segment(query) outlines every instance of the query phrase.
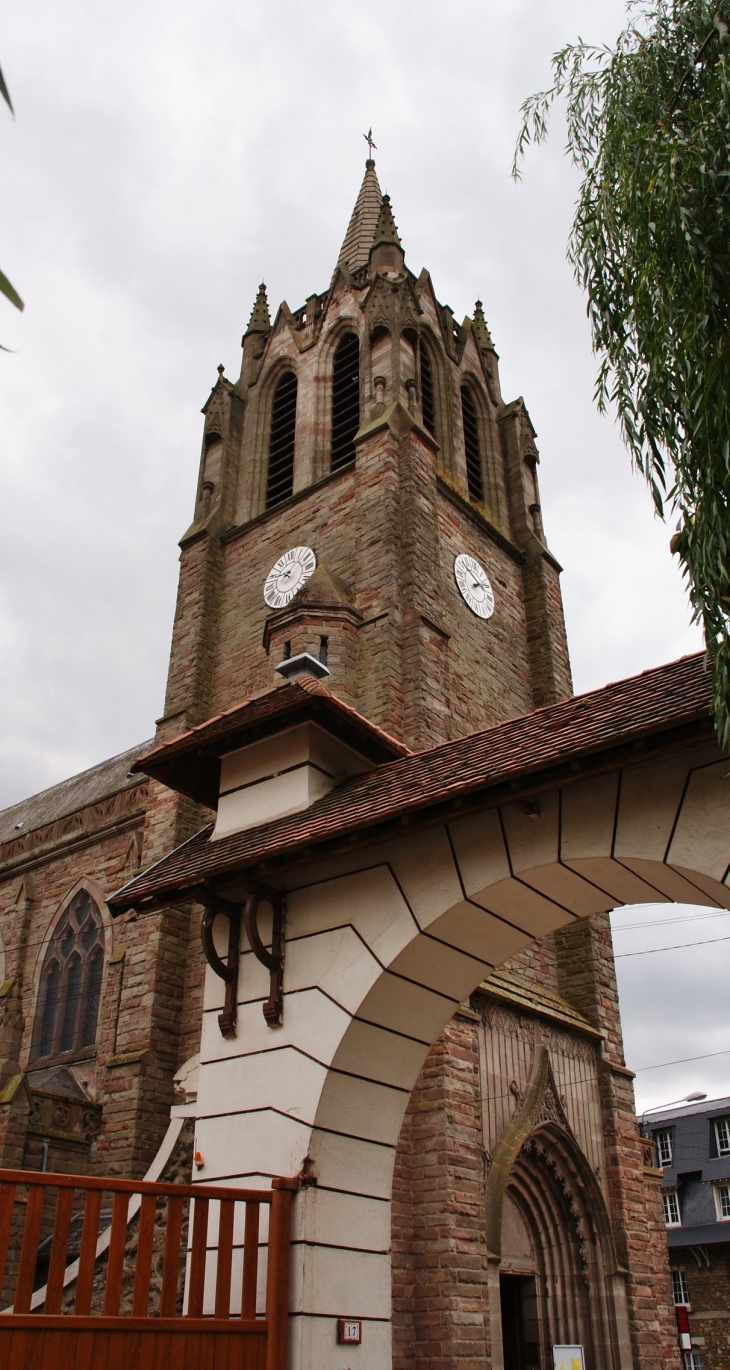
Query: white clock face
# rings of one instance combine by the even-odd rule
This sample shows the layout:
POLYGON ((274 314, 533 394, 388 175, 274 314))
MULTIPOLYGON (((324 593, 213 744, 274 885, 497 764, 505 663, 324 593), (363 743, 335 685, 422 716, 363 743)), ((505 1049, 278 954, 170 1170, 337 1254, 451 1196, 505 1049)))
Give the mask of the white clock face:
POLYGON ((279 558, 267 576, 264 587, 264 600, 270 608, 279 609, 286 606, 316 570, 316 557, 312 549, 305 546, 298 546, 288 550, 283 556, 279 558))
POLYGON ((474 614, 483 619, 491 618, 495 605, 494 596, 488 576, 479 562, 467 554, 461 554, 456 557, 454 564, 454 576, 460 592, 466 604, 474 614))

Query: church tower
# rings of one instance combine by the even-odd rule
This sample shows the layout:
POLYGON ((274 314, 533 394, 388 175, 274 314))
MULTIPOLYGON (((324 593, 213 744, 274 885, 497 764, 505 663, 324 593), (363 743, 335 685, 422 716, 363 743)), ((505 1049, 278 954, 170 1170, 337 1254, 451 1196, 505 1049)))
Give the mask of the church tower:
MULTIPOLYGON (((284 684, 275 668, 305 652, 327 672, 326 691, 417 753, 570 698, 572 689, 557 562, 548 546, 539 505, 537 436, 522 398, 504 402, 495 347, 479 299, 462 323, 438 300, 428 271, 410 271, 392 207, 370 158, 329 287, 293 311, 283 301, 272 320, 265 285, 260 285, 246 331, 239 379, 220 374, 207 401, 193 522, 181 540, 181 569, 164 715, 158 724, 156 757, 169 741, 181 767, 220 766, 212 732, 252 710, 244 702, 284 684)), ((468 999, 453 991, 452 1016, 404 1091, 410 1096, 401 1127, 390 1136, 386 1180, 352 1180, 353 1203, 373 1202, 380 1216, 372 1257, 386 1261, 381 1303, 370 1308, 368 1362, 398 1369, 530 1370, 547 1365, 551 1343, 580 1339, 595 1370, 659 1370, 655 1351, 672 1363, 672 1329, 654 1191, 647 1195, 620 1035, 608 915, 602 908, 567 928, 564 909, 521 950, 495 952, 497 967, 468 999), (661 1340, 629 1300, 617 1249, 659 1290, 661 1340), (511 1165, 489 1166, 512 1145, 511 1165), (584 1112, 567 1117, 573 1090, 584 1112), (570 1189, 581 1174, 581 1209, 570 1189)), ((178 972, 179 1060, 201 1059, 196 1138, 214 1176, 249 1175, 240 1148, 258 1146, 256 1087, 236 1128, 218 1123, 217 1062, 245 1071, 259 1050, 261 986, 237 985, 244 1028, 235 1037, 235 993, 221 1015, 214 976, 204 994, 195 902, 184 928, 182 906, 191 888, 144 915, 147 940, 127 996, 178 972)), ((382 1066, 392 1087, 401 1051, 420 1041, 415 996, 443 986, 407 963, 383 992, 385 1001, 361 1009, 366 1089, 382 1066), (390 1012, 399 1013, 396 1046, 372 1046, 390 1012)), ((237 827, 201 831, 211 815, 194 804, 173 758, 166 785, 151 779, 141 866, 148 868, 181 844, 235 851, 237 827)), ((167 1010, 134 1045, 147 1063, 118 1106, 119 1129, 133 1114, 141 1157, 148 1142, 138 1121, 162 1112, 167 1010)), ((293 1321, 296 1363, 339 1366, 325 1285, 318 1276, 293 1321)), ((296 938, 309 942, 298 873, 287 896, 285 993, 298 994, 296 938)), ((289 1036, 277 1052, 281 981, 264 1005, 267 1080, 286 1070, 289 1036)), ((313 1141, 305 1158, 256 1160, 311 1183, 339 1191, 313 1141)), ((338 1136, 337 1168, 372 1124, 350 1124, 347 1100, 328 1117, 323 1136, 338 1136)), ((509 812, 527 851, 539 844, 541 801, 515 799, 509 812)), ((313 896, 328 938, 326 901, 358 860, 346 851, 316 873, 331 894, 313 896)), ((355 884, 332 924, 346 927, 359 907, 388 905, 355 884)), ((412 876, 428 885, 433 836, 426 833, 412 876)), ((437 934, 434 956, 454 973, 449 936, 437 934)), ((304 1243, 328 1243, 312 1218, 304 1243)), ((226 897, 239 899, 231 854, 226 897)), ((287 1084, 268 1087, 284 1114, 287 1084)), ((485 915, 466 900, 464 925, 485 915)), ((389 865, 392 845, 366 861, 389 865)), ((354 1076, 353 1056, 342 1057, 343 1079, 354 1076)), ((546 900, 527 887, 538 918, 546 900)), ((311 1031, 305 1026, 300 1050, 311 1051, 311 1031)), ((225 1079, 225 1111, 236 1089, 225 1079)))
POLYGON ((540 511, 535 433, 522 398, 506 405, 501 394, 497 356, 479 300, 472 317, 457 323, 450 308, 439 303, 428 271, 410 271, 388 196, 382 193, 370 158, 330 285, 293 312, 284 301, 271 320, 264 284, 259 289, 243 340, 241 376, 230 382, 222 371, 204 408, 205 424, 193 523, 182 538, 181 574, 161 740, 276 684, 275 666, 285 657, 306 651, 328 665, 330 690, 413 749, 431 746, 569 696, 571 683, 556 561, 546 543, 540 511))

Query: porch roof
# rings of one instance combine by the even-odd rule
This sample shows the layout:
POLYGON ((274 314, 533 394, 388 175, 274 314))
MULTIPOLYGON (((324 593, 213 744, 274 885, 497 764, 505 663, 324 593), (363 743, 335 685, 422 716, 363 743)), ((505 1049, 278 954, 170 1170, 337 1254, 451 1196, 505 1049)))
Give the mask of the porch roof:
POLYGON ((227 753, 305 720, 316 721, 376 764, 411 754, 408 748, 330 692, 322 682, 305 674, 240 703, 181 734, 176 735, 137 758, 131 770, 149 775, 171 788, 211 808, 217 808, 219 794, 220 758, 227 753))
POLYGON ((263 876, 286 859, 287 865, 365 841, 382 840, 396 826, 442 821, 445 815, 505 802, 584 778, 585 774, 639 763, 655 750, 710 731, 711 679, 701 652, 442 745, 375 766, 373 770, 343 782, 308 809, 212 842, 212 824, 121 888, 107 901, 114 914, 246 869, 263 876))

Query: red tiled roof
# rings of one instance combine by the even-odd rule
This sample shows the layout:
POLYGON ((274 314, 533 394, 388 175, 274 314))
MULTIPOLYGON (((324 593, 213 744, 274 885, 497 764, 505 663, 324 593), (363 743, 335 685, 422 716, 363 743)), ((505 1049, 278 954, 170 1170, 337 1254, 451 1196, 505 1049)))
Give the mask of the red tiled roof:
POLYGON ((704 654, 699 653, 429 750, 381 765, 336 787, 309 809, 212 842, 210 826, 129 883, 107 902, 118 912, 147 897, 193 885, 208 878, 300 853, 302 849, 452 800, 533 775, 558 764, 595 754, 708 717, 710 709, 710 676, 704 665, 704 654))
POLYGON ((289 727, 307 718, 318 721, 372 761, 379 763, 410 755, 410 749, 331 693, 326 686, 309 675, 303 675, 243 702, 170 739, 138 758, 133 769, 152 776, 168 786, 212 808, 217 807, 219 793, 220 757, 225 753, 266 735, 282 726, 289 727))

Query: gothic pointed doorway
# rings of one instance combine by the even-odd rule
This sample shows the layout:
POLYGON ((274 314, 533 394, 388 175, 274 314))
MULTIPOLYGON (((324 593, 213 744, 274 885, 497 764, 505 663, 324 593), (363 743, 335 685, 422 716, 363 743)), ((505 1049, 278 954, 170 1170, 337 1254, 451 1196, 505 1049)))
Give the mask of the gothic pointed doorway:
POLYGON ((502 1219, 502 1258, 500 1268, 500 1301, 504 1370, 529 1370, 534 1366, 550 1366, 552 1345, 580 1343, 585 1349, 587 1362, 597 1370, 619 1370, 617 1318, 613 1277, 616 1267, 606 1209, 600 1190, 572 1138, 562 1129, 551 1124, 536 1131, 520 1151, 509 1178, 502 1219))

